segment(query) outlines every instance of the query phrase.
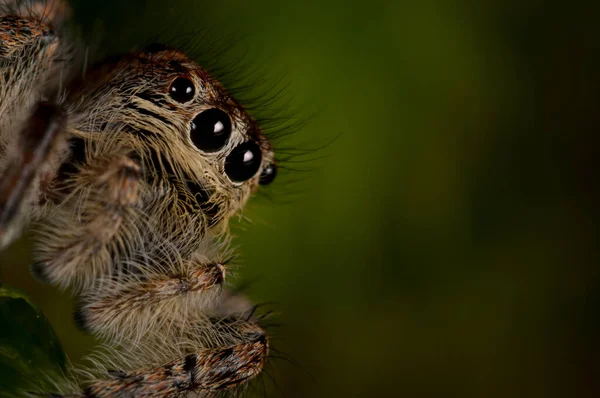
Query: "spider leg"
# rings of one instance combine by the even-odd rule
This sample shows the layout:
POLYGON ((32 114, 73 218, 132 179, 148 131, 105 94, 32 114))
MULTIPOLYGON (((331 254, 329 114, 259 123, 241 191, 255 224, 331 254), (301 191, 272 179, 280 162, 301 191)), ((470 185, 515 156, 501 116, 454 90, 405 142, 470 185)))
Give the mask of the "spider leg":
POLYGON ((10 65, 6 64, 7 59, 13 67, 20 64, 26 64, 27 60, 25 58, 29 57, 29 62, 43 53, 52 53, 55 48, 58 41, 57 37, 53 32, 50 26, 40 21, 16 14, 3 12, 2 8, 0 8, 0 60, 3 60, 5 64, 2 69, 5 69, 10 65))
POLYGON ((157 274, 155 279, 137 287, 132 283, 124 284, 117 294, 96 302, 88 296, 83 313, 88 321, 94 317, 98 327, 100 316, 103 322, 102 327, 112 327, 120 333, 128 329, 136 328, 145 332, 129 338, 108 340, 105 354, 100 355, 94 368, 100 369, 100 374, 88 382, 80 392, 67 397, 104 398, 147 397, 164 398, 186 396, 212 397, 217 393, 245 387, 247 383, 261 373, 269 355, 269 341, 265 332, 248 314, 252 306, 245 298, 223 292, 212 308, 200 306, 194 307, 197 302, 189 301, 189 305, 183 305, 181 301, 185 296, 206 294, 206 290, 222 278, 220 264, 209 264, 189 269, 185 284, 181 284, 181 277, 161 277, 157 274), (108 325, 111 316, 130 323, 126 325, 108 325), (175 305, 164 304, 175 300, 181 300, 175 305), (144 322, 150 316, 155 318, 152 322, 144 322), (145 308, 146 313, 138 312, 145 308))
POLYGON ((12 153, 7 153, 5 157, 0 185, 0 247, 5 246, 14 238, 18 230, 19 218, 23 217, 28 205, 36 199, 36 186, 40 178, 45 174, 53 172, 52 164, 56 163, 57 153, 59 152, 62 135, 66 122, 66 115, 60 107, 54 104, 46 102, 40 102, 33 111, 17 140, 17 144, 12 153))
MULTIPOLYGON (((134 227, 128 221, 130 214, 133 219, 141 199, 141 169, 137 162, 126 156, 115 156, 108 159, 96 159, 84 165, 68 180, 58 182, 75 190, 48 218, 48 223, 41 232, 41 238, 44 242, 36 256, 41 260, 32 266, 32 271, 39 279, 59 286, 63 288, 72 287, 78 290, 91 287, 97 278, 110 277, 114 271, 115 264, 119 264, 118 253, 123 252, 122 247, 133 243, 128 237, 132 235, 139 235, 139 231, 127 230, 134 227), (77 219, 73 228, 73 213, 77 219)), ((58 193, 64 185, 54 190, 58 193)))
POLYGON ((31 219, 40 198, 40 186, 43 181, 53 174, 58 166, 60 155, 64 149, 63 139, 67 118, 66 112, 58 105, 45 99, 51 97, 56 91, 55 78, 50 76, 56 69, 56 58, 60 52, 60 39, 45 22, 20 15, 14 7, 25 3, 0 0, 0 195, 0 248, 7 245, 17 236, 21 226, 31 219))
MULTIPOLYGON (((206 332, 207 328, 230 344, 207 348, 200 348, 208 343, 200 339, 195 341, 198 345, 197 349, 193 348, 194 337, 190 336, 191 340, 186 343, 188 350, 171 360, 159 365, 145 367, 129 371, 119 371, 119 377, 93 381, 83 392, 82 396, 91 398, 120 397, 177 397, 189 393, 194 393, 198 396, 209 397, 215 393, 240 387, 261 373, 268 356, 269 346, 268 339, 264 331, 257 324, 240 319, 214 321, 209 325, 204 325, 200 328, 206 332)), ((177 353, 176 345, 171 352, 177 353)), ((193 333, 193 329, 188 332, 193 333)))
POLYGON ((139 341, 149 329, 162 330, 175 322, 184 320, 210 307, 216 300, 225 277, 225 269, 219 262, 203 263, 192 261, 173 267, 169 270, 148 271, 143 274, 102 284, 85 292, 82 296, 80 306, 75 313, 76 322, 82 329, 111 341, 139 341))
POLYGON ((71 15, 71 9, 68 3, 64 0, 0 0, 0 14, 7 14, 18 15, 25 18, 49 24, 55 28, 60 27, 71 15))

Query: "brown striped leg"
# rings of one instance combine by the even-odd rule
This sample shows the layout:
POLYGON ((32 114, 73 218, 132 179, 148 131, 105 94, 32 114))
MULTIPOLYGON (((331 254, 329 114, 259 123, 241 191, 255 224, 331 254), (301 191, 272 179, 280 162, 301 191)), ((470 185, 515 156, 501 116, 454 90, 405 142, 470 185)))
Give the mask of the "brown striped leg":
POLYGON ((63 0, 0 0, 0 14, 8 14, 17 15, 31 20, 42 21, 51 25, 56 28, 62 25, 71 15, 71 10, 67 1, 63 0))
POLYGON ((9 243, 15 236, 18 231, 18 223, 26 210, 28 204, 36 200, 36 184, 44 174, 53 173, 53 163, 57 163, 57 158, 61 148, 62 135, 66 122, 66 115, 60 107, 51 103, 41 102, 36 107, 19 136, 16 147, 11 153, 7 153, 0 181, 0 247, 9 243))
MULTIPOLYGON (((84 390, 82 396, 87 398, 162 397, 166 398, 182 396, 186 393, 195 393, 201 396, 209 396, 213 393, 229 390, 243 385, 261 373, 268 356, 268 340, 263 330, 255 324, 244 320, 238 320, 226 325, 223 321, 212 326, 227 339, 237 339, 238 343, 216 348, 198 349, 158 366, 151 366, 131 371, 123 371, 113 372, 111 378, 95 381, 84 390)), ((177 352, 177 348, 173 346, 173 352, 177 352)))
POLYGON ((120 156, 105 160, 99 159, 83 166, 68 183, 79 192, 73 196, 82 200, 72 199, 59 206, 57 215, 50 214, 48 221, 41 233, 41 239, 45 242, 37 256, 40 260, 31 268, 34 275, 44 281, 58 285, 63 288, 72 287, 78 290, 90 287, 98 277, 109 275, 114 270, 115 257, 119 244, 127 244, 128 235, 124 232, 123 223, 129 212, 135 212, 140 200, 140 188, 141 170, 136 162, 125 156, 120 156), (73 228, 73 214, 77 214, 77 222, 73 228))
POLYGON ((58 41, 56 36, 48 25, 37 20, 24 17, 17 15, 3 15, 0 9, 0 60, 5 59, 12 60, 12 64, 23 61, 15 58, 31 57, 30 62, 34 61, 35 55, 40 54, 42 49, 47 53, 52 53, 58 41))

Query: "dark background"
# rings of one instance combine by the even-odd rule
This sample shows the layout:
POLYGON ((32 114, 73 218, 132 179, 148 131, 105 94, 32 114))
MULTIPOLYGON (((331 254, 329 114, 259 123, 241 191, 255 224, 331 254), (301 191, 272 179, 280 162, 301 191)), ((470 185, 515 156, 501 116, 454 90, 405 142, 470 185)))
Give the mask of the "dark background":
MULTIPOLYGON (((447 2, 442 0, 404 1, 274 1, 83 1, 75 2, 76 20, 91 46, 91 58, 105 52, 130 50, 156 38, 208 30, 192 40, 227 38, 216 46, 226 50, 221 63, 242 58, 256 79, 284 89, 280 100, 306 127, 274 143, 284 151, 307 149, 307 153, 283 164, 281 179, 250 203, 244 214, 251 220, 233 225, 242 265, 236 283, 251 282, 246 294, 277 312, 276 344, 295 364, 274 358, 264 381, 268 396, 303 397, 591 397, 600 394, 600 286, 597 164, 600 27, 595 10, 581 2, 520 0, 447 2), (243 39, 234 47, 229 39, 243 39)), ((68 296, 32 280, 26 271, 31 259, 29 242, 26 238, 1 255, 3 282, 26 290, 49 317, 73 362, 93 348, 93 340, 74 330, 68 296)), ((252 85, 244 95, 264 92, 252 85)), ((259 381, 256 395, 265 394, 259 381)))

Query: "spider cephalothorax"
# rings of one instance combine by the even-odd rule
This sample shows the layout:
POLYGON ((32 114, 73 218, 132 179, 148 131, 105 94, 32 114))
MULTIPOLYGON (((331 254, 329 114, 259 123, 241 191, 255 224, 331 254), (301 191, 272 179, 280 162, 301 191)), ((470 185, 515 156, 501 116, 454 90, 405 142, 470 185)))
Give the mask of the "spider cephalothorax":
MULTIPOLYGON (((124 56, 101 63, 86 74, 85 78, 74 83, 63 105, 68 115, 66 135, 70 150, 43 194, 52 198, 49 213, 56 207, 60 215, 48 216, 39 251, 40 260, 47 265, 36 268, 44 273, 43 278, 62 284, 68 272, 83 289, 91 279, 113 272, 114 256, 120 257, 120 265, 136 260, 141 255, 170 247, 183 257, 188 257, 195 252, 206 235, 214 235, 223 231, 229 218, 244 206, 250 194, 273 167, 273 153, 267 140, 254 120, 213 77, 179 51, 167 48, 158 51, 154 45, 152 50, 124 56), (119 231, 111 232, 98 226, 95 234, 86 233, 88 237, 112 242, 117 235, 120 247, 108 244, 104 247, 106 260, 102 262, 91 259, 91 271, 72 266, 68 260, 55 261, 58 257, 71 256, 81 262, 80 247, 54 243, 61 236, 56 231, 65 231, 67 215, 81 213, 81 219, 89 216, 77 210, 89 205, 91 188, 99 183, 97 176, 114 167, 113 175, 124 172, 123 180, 110 195, 125 208, 119 216, 119 231), (55 249, 69 246, 71 254, 57 254, 55 249)), ((106 223, 112 230, 116 223, 106 223)))

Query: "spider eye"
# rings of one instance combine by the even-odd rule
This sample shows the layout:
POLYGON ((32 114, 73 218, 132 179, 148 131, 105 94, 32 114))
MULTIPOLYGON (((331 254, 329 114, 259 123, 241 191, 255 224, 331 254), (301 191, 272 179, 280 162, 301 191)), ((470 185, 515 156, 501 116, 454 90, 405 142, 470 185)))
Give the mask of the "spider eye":
POLYGON ((223 148, 228 141, 231 134, 231 121, 229 117, 224 111, 214 108, 202 112, 195 117, 191 124, 191 137, 192 141, 197 148, 205 152, 215 152, 223 148))
POLYGON ((171 97, 176 101, 180 103, 185 103, 190 101, 194 98, 195 92, 195 88, 191 80, 187 78, 179 77, 173 81, 169 89, 169 93, 171 97))
POLYGON ((229 178, 234 182, 243 182, 253 177, 258 171, 260 167, 262 159, 262 152, 258 144, 252 141, 248 141, 237 146, 227 157, 225 163, 225 171, 229 178))
POLYGON ((271 183, 275 178, 277 174, 277 168, 275 164, 271 163, 263 169, 260 176, 259 183, 261 185, 267 185, 271 183))

